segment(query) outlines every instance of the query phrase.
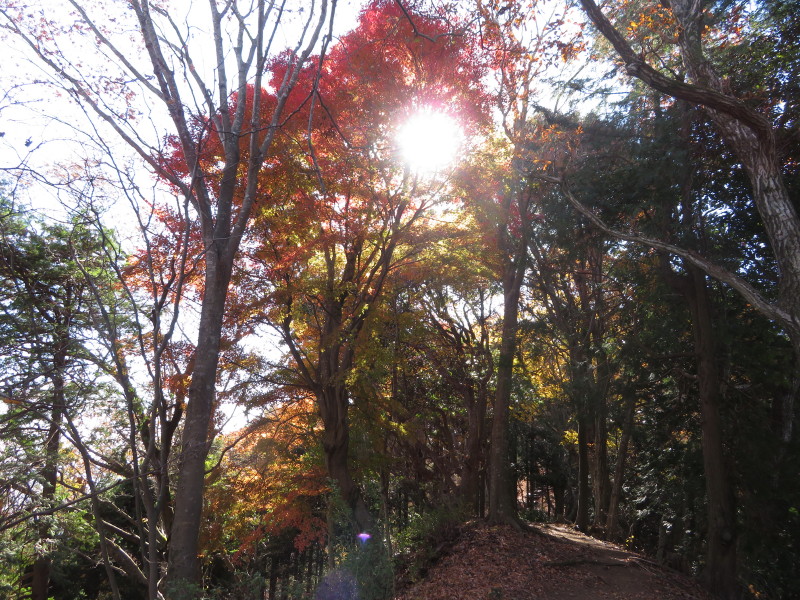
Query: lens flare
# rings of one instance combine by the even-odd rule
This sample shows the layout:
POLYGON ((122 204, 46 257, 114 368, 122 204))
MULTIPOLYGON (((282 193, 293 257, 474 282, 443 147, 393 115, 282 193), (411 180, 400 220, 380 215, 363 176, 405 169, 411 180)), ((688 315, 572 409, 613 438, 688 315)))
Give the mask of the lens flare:
POLYGON ((366 543, 370 538, 371 540, 371 536, 369 533, 363 532, 361 533, 360 533, 356 536, 357 538, 361 543, 362 544, 366 543))
POLYGON ((412 171, 421 174, 430 174, 445 169, 454 161, 462 145, 463 132, 458 122, 451 116, 441 111, 426 109, 411 116, 400 128, 397 135, 397 140, 401 155, 404 161, 412 171))

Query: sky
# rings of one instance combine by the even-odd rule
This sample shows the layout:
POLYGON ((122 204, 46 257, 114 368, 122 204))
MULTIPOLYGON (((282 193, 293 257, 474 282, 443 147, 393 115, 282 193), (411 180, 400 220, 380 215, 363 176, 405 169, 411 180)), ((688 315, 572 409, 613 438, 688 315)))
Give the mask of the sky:
MULTIPOLYGON (((113 165, 129 173, 138 186, 142 203, 169 196, 165 189, 159 189, 140 158, 98 119, 89 119, 65 91, 40 83, 52 79, 51 75, 30 58, 30 51, 6 33, 0 33, 0 49, 5 59, 0 81, 0 168, 7 172, 23 165, 27 199, 50 217, 63 218, 65 213, 59 199, 69 205, 73 201, 68 192, 52 183, 82 173, 85 168, 105 173, 114 172, 113 165)), ((105 96, 116 111, 130 110, 130 119, 125 120, 125 132, 154 148, 163 143, 166 133, 172 130, 163 105, 147 93, 123 97, 125 91, 135 88, 108 80, 105 96)), ((205 0, 171 0, 168 13, 178 29, 188 34, 189 46, 197 71, 213 86, 216 60, 209 41, 208 6, 205 0)), ((107 28, 107 32, 126 59, 146 73, 148 60, 141 43, 136 41, 135 25, 118 18, 127 3, 122 0, 85 0, 89 15, 107 28)), ((112 76, 117 58, 106 59, 100 54, 93 34, 78 36, 74 33, 54 38, 73 63, 78 63, 90 84, 105 76, 112 76)), ((112 181, 103 186, 84 182, 79 188, 80 193, 93 194, 111 206, 106 224, 114 227, 131 248, 140 246, 135 220, 127 200, 116 192, 120 189, 112 181)), ((30 8, 31 15, 67 24, 75 21, 67 0, 43 0, 30 8)), ((337 5, 335 31, 339 36, 354 27, 361 4, 360 0, 340 0, 337 5)), ((294 13, 276 35, 275 50, 282 50, 296 42, 298 13, 294 13)), ((194 341, 192 309, 186 307, 182 331, 190 341, 194 341)), ((185 102, 201 99, 202 90, 188 86, 181 92, 185 102)), ((310 0, 289 0, 288 5, 293 10, 308 6, 310 0)), ((437 122, 428 120, 420 129, 437 129, 437 122)))
MULTIPOLYGON (((75 203, 70 190, 54 183, 79 175, 85 167, 100 173, 113 173, 112 164, 128 171, 140 187, 140 201, 146 202, 169 196, 154 185, 154 179, 139 157, 97 118, 88 118, 80 106, 64 91, 46 83, 55 80, 21 41, 0 29, 0 53, 4 58, 0 78, 0 176, 19 197, 50 219, 67 220, 65 207, 75 203)), ((215 82, 215 56, 209 40, 208 5, 205 0, 173 0, 169 5, 169 15, 181 30, 187 32, 196 67, 208 82, 215 82)), ((119 101, 114 108, 121 110, 130 102, 132 120, 127 123, 126 133, 138 136, 151 147, 159 145, 172 127, 162 105, 147 94, 114 98, 114 91, 124 92, 124 86, 107 88, 111 102, 119 101)), ((126 3, 120 0, 86 0, 84 4, 91 17, 107 27, 106 35, 112 36, 124 57, 147 73, 147 58, 135 36, 135 24, 123 22, 115 11, 123 11, 126 3)), ((103 186, 83 182, 77 187, 82 194, 95 193, 110 206, 105 223, 116 229, 129 249, 142 245, 128 200, 110 182, 103 186)), ((53 39, 60 49, 79 65, 90 84, 100 77, 113 74, 113 61, 103 57, 92 34, 80 36, 73 33, 53 39)), ((67 0, 42 0, 33 4, 27 14, 37 19, 51 19, 58 27, 76 21, 67 0)), ((339 0, 336 11, 335 32, 340 35, 354 27, 360 7, 358 0, 339 0)), ((295 44, 299 33, 296 14, 290 14, 276 34, 274 47, 277 52, 295 44)), ((190 306, 184 306, 180 332, 193 342, 196 318, 190 306)), ((0 26, 7 25, 8 3, 0 0, 0 26)), ((308 8, 309 0, 288 0, 289 9, 308 8)), ((243 425, 242 414, 233 414, 226 430, 243 425)), ((191 101, 193 97, 187 85, 184 100, 191 101)))
MULTIPOLYGON (((104 130, 104 124, 96 119, 88 119, 79 106, 61 89, 43 83, 55 81, 50 72, 34 59, 25 44, 5 30, 0 30, 0 51, 4 57, 0 80, 0 167, 7 182, 14 178, 19 167, 24 166, 23 180, 29 187, 29 201, 54 216, 58 209, 53 182, 65 176, 66 171, 97 159, 97 127, 104 130)), ((187 32, 197 72, 204 73, 204 80, 215 85, 215 58, 210 38, 208 3, 204 0, 172 0, 161 4, 168 5, 170 18, 182 31, 187 32)), ((85 5, 91 18, 108 28, 107 34, 127 59, 147 73, 147 59, 142 46, 136 39, 134 28, 119 17, 125 3, 118 0, 86 0, 85 5)), ((125 110, 121 103, 131 103, 131 116, 137 120, 129 129, 154 147, 171 128, 163 107, 143 93, 137 98, 122 97, 121 93, 115 109, 125 110)), ((58 48, 81 66, 90 85, 94 76, 112 75, 114 60, 107 60, 99 53, 91 35, 77 36, 73 34, 55 37, 58 48)), ((74 11, 67 0, 43 0, 33 4, 27 13, 38 19, 48 18, 60 26, 75 22, 74 11)), ((334 35, 340 35, 355 26, 361 3, 357 0, 338 0, 336 12, 334 35)), ((277 32, 273 46, 277 52, 295 44, 298 36, 298 12, 289 13, 277 32)), ((291 11, 311 5, 307 0, 290 0, 287 5, 291 11)), ((130 149, 120 145, 113 152, 124 161, 130 154, 130 149)), ((8 3, 3 0, 0 26, 7 25, 8 3)), ((188 103, 197 98, 197 87, 191 93, 187 86, 183 100, 188 103)), ((104 139, 114 141, 115 136, 105 131, 104 139)), ((234 64, 227 67, 233 72, 234 64)))

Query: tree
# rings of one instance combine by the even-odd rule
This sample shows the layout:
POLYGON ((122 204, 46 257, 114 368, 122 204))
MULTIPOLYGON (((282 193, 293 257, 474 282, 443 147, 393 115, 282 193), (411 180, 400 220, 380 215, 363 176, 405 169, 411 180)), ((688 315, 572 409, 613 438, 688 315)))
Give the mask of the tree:
POLYGON ((232 594, 245 592, 247 580, 261 579, 260 597, 277 598, 278 579, 282 579, 284 595, 290 575, 298 582, 305 582, 307 591, 319 574, 317 568, 324 561, 321 555, 328 533, 325 498, 330 492, 318 440, 318 421, 313 399, 286 389, 282 400, 265 407, 264 415, 246 428, 220 437, 213 452, 219 458, 209 477, 202 541, 203 552, 213 560, 206 561, 207 576, 220 588, 228 588, 232 594))
POLYGON ((478 3, 483 48, 498 84, 494 99, 502 118, 502 128, 504 136, 503 164, 490 175, 495 179, 488 190, 483 190, 474 196, 473 201, 494 204, 494 213, 487 211, 493 228, 494 246, 491 251, 498 257, 498 277, 502 281, 504 300, 502 334, 497 366, 497 384, 494 401, 489 465, 490 479, 489 521, 517 524, 515 491, 509 469, 508 450, 508 422, 519 311, 520 294, 528 267, 528 245, 532 231, 533 211, 537 198, 547 191, 528 176, 538 159, 527 149, 527 138, 531 130, 538 80, 550 66, 558 63, 562 57, 572 55, 577 47, 572 39, 561 39, 555 26, 564 17, 558 11, 545 15, 530 11, 525 7, 491 1, 478 3), (489 196, 481 197, 484 191, 489 191, 489 196))
MULTIPOLYGON (((593 146, 597 123, 587 123, 584 148, 576 170, 573 166, 572 191, 586 198, 595 198, 591 211, 607 224, 614 222, 616 229, 631 227, 655 239, 668 239, 731 269, 731 265, 743 264, 752 265, 742 275, 768 293, 774 284, 769 273, 769 261, 752 260, 752 255, 761 253, 762 234, 741 207, 750 198, 747 189, 717 145, 719 141, 698 112, 681 102, 664 106, 661 94, 635 91, 622 116, 624 129, 617 129, 616 147, 600 152, 593 146), (728 174, 724 187, 715 185, 720 172, 728 174), (602 176, 597 175, 598 165, 602 165, 602 176), (730 244, 731 237, 740 241, 730 244)), ((693 390, 697 397, 701 418, 702 450, 706 485, 708 538, 706 572, 711 584, 723 594, 736 594, 737 565, 736 552, 737 525, 734 488, 724 425, 725 375, 731 368, 720 345, 721 311, 725 305, 696 266, 683 260, 673 261, 663 252, 657 254, 651 251, 661 277, 687 301, 697 363, 691 368, 698 385, 693 390)))
MULTIPOLYGON (((445 20, 433 17, 415 17, 415 25, 440 38, 437 42, 416 35, 404 11, 392 2, 374 1, 362 13, 357 27, 330 50, 320 75, 307 71, 289 99, 295 138, 285 129, 287 151, 277 168, 285 178, 266 188, 256 221, 257 246, 253 254, 254 269, 244 287, 263 290, 255 318, 278 331, 290 352, 295 384, 315 395, 324 427, 323 443, 328 471, 361 531, 371 531, 375 524, 364 503, 349 466, 350 379, 358 361, 368 321, 381 302, 387 280, 416 254, 431 238, 426 214, 447 192, 441 179, 427 180, 409 171, 398 155, 396 135, 404 120, 421 111, 449 113, 463 124, 467 138, 487 121, 481 78, 481 66, 471 54, 471 39, 465 32, 454 36, 445 20), (296 142, 307 129, 311 133, 307 147, 296 142), (456 66, 444 71, 443 63, 456 66)), ((279 80, 291 65, 276 63, 273 76, 279 80)))
MULTIPOLYGON (((65 464, 65 446, 85 453, 85 442, 73 424, 83 412, 96 409, 92 406, 104 393, 100 381, 105 355, 94 331, 97 313, 93 286, 107 287, 113 276, 104 261, 101 242, 79 215, 66 225, 44 223, 4 198, 0 210, 0 291, 3 310, 0 319, 4 342, 0 351, 3 369, 2 394, 8 408, 2 419, 2 437, 9 455, 20 461, 15 467, 16 473, 4 473, 3 482, 12 496, 22 496, 15 511, 3 515, 2 530, 29 520, 39 538, 27 585, 34 600, 45 600, 50 596, 52 561, 56 551, 61 505, 66 497, 75 503, 82 498, 69 489, 67 472, 77 466, 65 464), (95 280, 89 281, 82 270, 90 270, 95 280)), ((103 545, 102 525, 97 523, 103 545)))
POLYGON ((482 482, 486 474, 487 413, 490 403, 495 365, 492 339, 495 335, 495 312, 491 302, 495 283, 484 265, 473 262, 473 256, 467 244, 477 243, 474 223, 470 223, 473 232, 461 234, 455 242, 439 249, 440 255, 430 269, 437 269, 436 262, 443 266, 439 281, 429 275, 421 285, 420 308, 424 311, 421 316, 432 338, 426 344, 416 343, 433 368, 437 378, 441 380, 461 398, 461 407, 467 411, 462 453, 456 463, 462 465, 459 475, 459 493, 462 502, 472 505, 474 513, 483 517, 482 482))
MULTIPOLYGON (((791 337, 796 347, 796 355, 800 357, 800 303, 800 220, 784 178, 786 156, 778 141, 786 138, 786 121, 781 114, 781 100, 775 97, 763 98, 756 107, 740 98, 750 91, 733 82, 750 77, 745 73, 731 73, 724 79, 713 57, 728 44, 738 45, 744 42, 747 31, 754 24, 744 22, 744 16, 737 12, 726 13, 723 5, 713 12, 706 2, 670 1, 663 12, 654 11, 652 6, 642 8, 641 15, 654 14, 673 36, 690 83, 683 81, 651 65, 650 61, 658 58, 656 52, 643 44, 639 53, 592 0, 580 0, 583 10, 601 33, 612 45, 624 64, 627 72, 653 89, 690 104, 703 107, 729 147, 739 160, 750 181, 754 201, 779 268, 780 278, 779 297, 772 302, 744 279, 709 260, 698 252, 650 239, 639 241, 681 256, 708 274, 729 285, 766 316, 780 323, 791 337), (718 35, 717 48, 711 35, 718 35), (713 15, 713 28, 709 20, 713 15)), ((797 68, 790 63, 778 66, 777 70, 797 68)), ((792 397, 797 395, 800 384, 799 378, 792 397)))
POLYGON ((286 101, 332 13, 326 1, 301 17, 297 46, 289 51, 286 74, 275 88, 275 99, 266 118, 260 108, 267 103, 261 87, 277 29, 286 26, 283 6, 264 0, 245 6, 209 2, 207 28, 211 40, 196 37, 198 28, 184 27, 165 9, 146 0, 134 0, 123 10, 93 11, 76 1, 70 2, 70 27, 23 9, 10 2, 2 5, 3 26, 51 75, 50 83, 77 101, 100 124, 110 129, 99 132, 108 148, 113 138, 124 143, 161 178, 172 185, 192 208, 202 240, 201 255, 192 258, 203 263, 203 291, 197 335, 197 351, 193 361, 181 447, 181 455, 169 552, 169 595, 193 594, 186 584, 199 581, 197 550, 205 472, 223 319, 232 269, 255 202, 259 176, 267 164, 272 141, 283 120, 286 101), (181 148, 182 168, 176 171, 161 159, 160 138, 145 139, 139 130, 133 98, 150 98, 169 121, 174 142, 181 148), (223 141, 224 157, 212 172, 200 170, 199 154, 204 140, 193 126, 203 114, 223 141), (79 59, 68 49, 79 49, 83 41, 94 47, 88 53, 107 67, 98 78, 92 72, 97 65, 79 59), (242 96, 250 83, 256 92, 250 121, 245 117, 245 103, 232 105, 232 91, 242 96), (213 48, 212 71, 204 74, 198 65, 197 43, 213 48), (133 29, 144 60, 132 60, 118 33, 126 37, 133 29), (243 156, 239 142, 245 137, 250 140, 249 152, 243 156), (58 44, 63 35, 69 36, 71 45, 58 44), (247 134, 264 130, 264 136, 247 134))
MULTIPOLYGON (((777 295, 752 284, 746 274, 716 261, 689 236, 678 242, 660 236, 623 232, 586 207, 561 177, 562 190, 571 203, 605 232, 625 240, 636 241, 682 257, 690 276, 697 268, 734 288, 759 311, 780 323, 795 344, 797 357, 798 319, 796 296, 800 250, 800 222, 784 179, 788 153, 778 145, 785 122, 775 104, 775 98, 760 98, 756 103, 739 99, 750 92, 740 83, 751 78, 745 71, 728 71, 723 79, 716 57, 725 55, 728 46, 737 46, 756 27, 757 17, 700 2, 673 2, 640 6, 631 13, 618 8, 608 16, 591 0, 581 0, 583 10, 621 58, 627 72, 651 88, 688 104, 702 106, 732 153, 737 157, 751 184, 753 202, 757 207, 781 276, 777 295), (679 52, 680 65, 667 53, 672 48, 679 52), (627 37, 621 33, 621 24, 627 24, 627 37), (690 83, 674 73, 685 73, 690 83)), ((723 597, 736 597, 735 519, 730 485, 726 483, 717 401, 718 375, 708 306, 704 276, 695 272, 693 293, 681 286, 692 306, 698 351, 703 358, 698 364, 701 386, 708 499, 711 523, 707 575, 710 587, 723 597)), ((693 203, 684 197, 684 214, 693 203)), ((796 397, 798 384, 788 398, 796 397)))

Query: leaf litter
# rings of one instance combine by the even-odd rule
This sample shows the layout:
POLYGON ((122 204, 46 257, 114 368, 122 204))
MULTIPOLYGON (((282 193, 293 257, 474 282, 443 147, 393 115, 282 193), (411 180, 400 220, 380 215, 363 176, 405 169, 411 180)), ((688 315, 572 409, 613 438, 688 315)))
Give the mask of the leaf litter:
POLYGON ((562 525, 536 525, 529 531, 518 531, 509 526, 493 526, 480 522, 471 522, 461 527, 456 539, 443 550, 440 559, 427 572, 425 578, 401 591, 394 600, 567 600, 596 599, 635 600, 710 600, 710 596, 689 576, 660 566, 646 558, 616 545, 591 538, 562 525))

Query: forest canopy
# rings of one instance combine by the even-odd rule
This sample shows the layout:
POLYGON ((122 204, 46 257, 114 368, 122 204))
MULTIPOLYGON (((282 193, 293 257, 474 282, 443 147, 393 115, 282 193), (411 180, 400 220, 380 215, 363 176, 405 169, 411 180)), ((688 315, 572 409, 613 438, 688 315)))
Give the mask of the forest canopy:
POLYGON ((800 442, 795 425, 800 387, 800 136, 800 5, 794 0, 752 2, 541 0, 373 0, 357 6, 332 0, 297 3, 266 0, 48 0, 0 0, 0 38, 7 58, 0 81, 0 596, 12 599, 388 599, 425 571, 456 523, 477 519, 525 530, 533 522, 556 521, 628 547, 699 579, 715 598, 788 598, 800 595, 800 442))

